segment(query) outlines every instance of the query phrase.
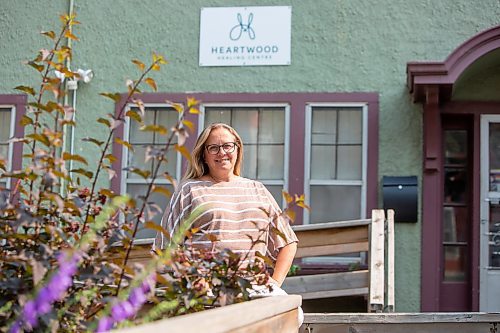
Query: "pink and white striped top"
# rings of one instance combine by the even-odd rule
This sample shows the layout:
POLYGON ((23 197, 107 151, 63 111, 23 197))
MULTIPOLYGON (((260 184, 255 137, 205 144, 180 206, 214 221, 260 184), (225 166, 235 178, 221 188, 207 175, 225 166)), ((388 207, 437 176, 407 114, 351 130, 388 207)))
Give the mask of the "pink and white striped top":
MULTIPOLYGON (((256 251, 275 260, 279 249, 290 243, 298 241, 286 218, 282 216, 281 211, 275 200, 262 183, 244 178, 240 178, 231 182, 215 183, 204 180, 186 180, 180 183, 172 197, 170 203, 163 216, 161 224, 172 236, 179 226, 196 208, 200 208, 200 214, 193 222, 192 228, 199 228, 190 240, 186 240, 186 245, 202 248, 228 249, 247 256, 247 260, 253 259, 256 251)), ((168 239, 158 232, 153 247, 163 249, 168 243, 168 239)))

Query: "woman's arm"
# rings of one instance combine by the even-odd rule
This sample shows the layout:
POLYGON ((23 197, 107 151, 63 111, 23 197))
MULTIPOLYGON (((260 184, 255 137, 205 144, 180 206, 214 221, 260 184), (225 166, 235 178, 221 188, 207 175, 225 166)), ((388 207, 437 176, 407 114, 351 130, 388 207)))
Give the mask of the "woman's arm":
POLYGON ((275 280, 279 287, 281 286, 291 266, 297 250, 297 242, 292 242, 281 248, 279 251, 276 262, 273 275, 272 274, 272 279, 275 280))

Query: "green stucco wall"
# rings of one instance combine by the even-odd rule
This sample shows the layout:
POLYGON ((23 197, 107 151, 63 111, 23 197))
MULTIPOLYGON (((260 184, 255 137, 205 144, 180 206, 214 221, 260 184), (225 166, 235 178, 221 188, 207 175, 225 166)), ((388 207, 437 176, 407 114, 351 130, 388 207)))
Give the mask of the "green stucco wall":
MULTIPOLYGON (((133 58, 149 59, 151 52, 156 51, 166 56, 170 63, 160 74, 155 75, 160 91, 171 92, 201 91, 212 92, 378 92, 380 96, 380 114, 379 179, 384 175, 417 175, 421 179, 422 114, 420 105, 412 104, 406 85, 406 63, 410 61, 441 61, 463 42, 479 32, 499 23, 500 5, 499 0, 311 0, 283 1, 163 0, 131 1, 75 0, 75 9, 82 25, 75 28, 75 33, 81 40, 73 45, 74 53, 73 68, 92 68, 96 74, 91 84, 79 87, 77 100, 78 118, 77 138, 98 135, 95 119, 113 110, 113 105, 97 94, 101 92, 124 92, 126 79, 136 74, 135 66, 129 61, 133 58), (292 5, 292 64, 288 66, 202 68, 198 67, 198 42, 200 7, 239 6, 246 5, 292 5)), ((35 72, 20 64, 31 56, 47 42, 37 34, 42 30, 58 30, 58 15, 68 10, 70 0, 2 0, 0 7, 0 93, 14 93, 13 86, 33 83, 35 72)), ((420 311, 420 246, 421 222, 414 224, 396 224, 396 307, 398 311, 420 311)), ((89 145, 78 145, 91 162, 95 155, 89 145)))

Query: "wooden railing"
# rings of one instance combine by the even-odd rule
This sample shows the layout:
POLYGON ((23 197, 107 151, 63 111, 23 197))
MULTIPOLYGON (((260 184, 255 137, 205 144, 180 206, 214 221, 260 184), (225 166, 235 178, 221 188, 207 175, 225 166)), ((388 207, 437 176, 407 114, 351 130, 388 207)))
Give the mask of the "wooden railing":
POLYGON ((394 211, 389 209, 386 220, 384 210, 372 210, 372 219, 323 223, 295 226, 293 228, 299 239, 297 258, 321 256, 331 256, 341 254, 364 252, 368 254, 368 269, 353 271, 288 277, 282 287, 290 294, 297 294, 306 299, 326 298, 344 296, 366 295, 368 299, 368 312, 394 311, 394 211), (386 264, 387 266, 387 280, 386 277, 386 264))
POLYGON ((206 333, 225 332, 239 333, 248 332, 269 332, 292 333, 298 332, 298 308, 301 304, 301 297, 294 295, 282 296, 268 297, 208 310, 200 312, 162 320, 130 328, 118 330, 115 332, 126 333, 157 333, 161 332, 178 333, 198 333, 202 332, 206 333))

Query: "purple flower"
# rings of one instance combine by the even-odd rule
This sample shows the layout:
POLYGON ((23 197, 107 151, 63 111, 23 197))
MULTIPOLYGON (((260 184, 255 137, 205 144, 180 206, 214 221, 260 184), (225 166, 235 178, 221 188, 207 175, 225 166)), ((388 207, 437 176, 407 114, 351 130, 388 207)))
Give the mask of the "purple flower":
POLYGON ((132 306, 135 307, 139 307, 146 302, 146 297, 142 290, 138 288, 136 288, 132 290, 129 296, 129 300, 132 306))
POLYGON ((146 294, 151 291, 151 285, 156 281, 156 276, 154 273, 145 278, 145 280, 139 286, 131 290, 127 300, 119 302, 112 306, 111 311, 111 317, 105 316, 100 319, 98 325, 96 332, 107 332, 112 328, 114 324, 125 320, 134 316, 140 309, 147 299, 146 294))
POLYGON ((81 257, 78 253, 74 253, 70 258, 66 253, 61 253, 58 257, 59 267, 58 271, 52 276, 47 284, 42 287, 34 299, 28 301, 24 306, 21 316, 10 328, 10 332, 14 333, 19 332, 24 324, 30 329, 32 329, 36 327, 38 323, 38 317, 47 313, 52 309, 52 303, 63 298, 67 290, 72 284, 72 276, 76 274, 81 257))
POLYGON ((21 323, 20 321, 16 321, 11 327, 9 331, 9 333, 21 333, 21 323))
POLYGON ((36 305, 35 301, 31 300, 25 304, 23 314, 24 319, 26 323, 32 327, 36 326, 38 322, 36 305))
POLYGON ((106 316, 100 318, 96 332, 101 333, 110 331, 113 326, 113 321, 110 317, 106 316))

